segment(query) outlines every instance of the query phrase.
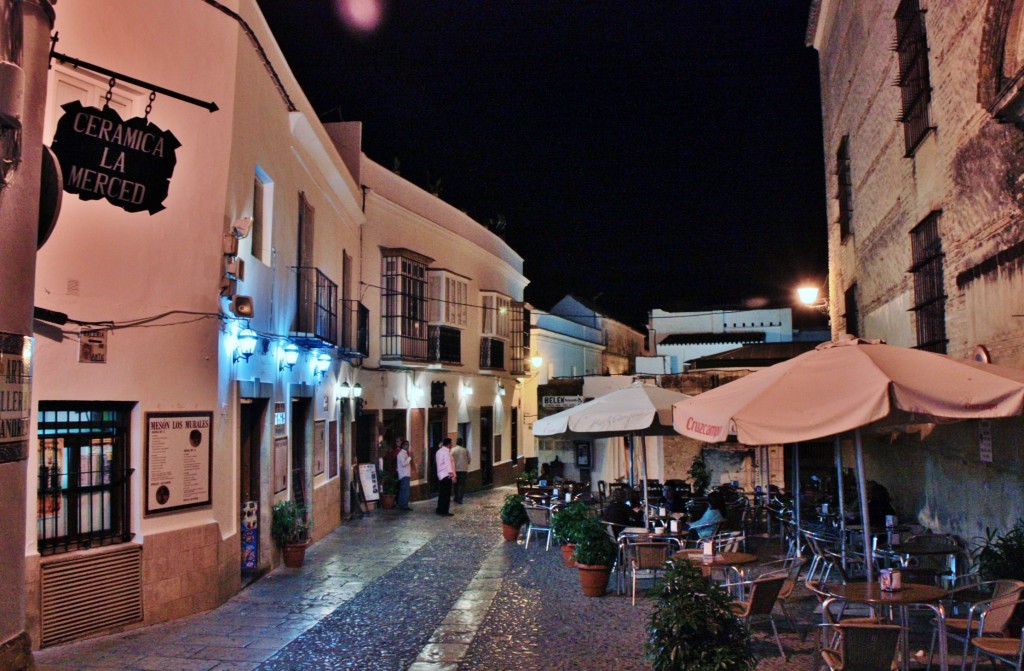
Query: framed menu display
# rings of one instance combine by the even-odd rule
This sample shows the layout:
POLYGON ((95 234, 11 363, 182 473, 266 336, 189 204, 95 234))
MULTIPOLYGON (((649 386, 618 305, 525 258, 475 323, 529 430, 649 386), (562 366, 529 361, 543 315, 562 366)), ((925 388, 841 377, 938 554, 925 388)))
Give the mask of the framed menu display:
POLYGON ((145 478, 146 504, 145 511, 147 515, 211 505, 212 453, 212 412, 194 412, 172 413, 155 412, 146 414, 146 457, 145 478))

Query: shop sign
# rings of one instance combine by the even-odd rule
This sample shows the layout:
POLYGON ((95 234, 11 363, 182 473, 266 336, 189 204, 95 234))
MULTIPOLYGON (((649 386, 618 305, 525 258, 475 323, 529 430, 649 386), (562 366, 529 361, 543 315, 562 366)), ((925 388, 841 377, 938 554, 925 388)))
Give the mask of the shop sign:
POLYGON ((112 108, 85 107, 78 100, 62 105, 64 113, 58 122, 51 148, 58 158, 63 176, 64 190, 86 200, 105 198, 112 204, 129 212, 148 211, 151 215, 162 210, 176 162, 176 149, 182 145, 172 133, 161 129, 141 116, 125 120, 112 108))
POLYGON ((579 405, 583 402, 583 396, 543 396, 541 404, 544 408, 570 408, 579 405))
POLYGON ((31 339, 18 334, 0 333, 0 463, 26 460, 27 454, 29 424, 31 365, 31 339))

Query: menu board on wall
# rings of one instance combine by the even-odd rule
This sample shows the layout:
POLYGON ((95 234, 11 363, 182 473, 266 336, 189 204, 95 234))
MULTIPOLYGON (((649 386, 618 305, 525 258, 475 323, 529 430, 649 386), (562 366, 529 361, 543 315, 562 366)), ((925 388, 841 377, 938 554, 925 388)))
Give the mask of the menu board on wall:
POLYGON ((212 412, 195 412, 191 413, 146 413, 146 515, 211 505, 212 454, 212 412))
POLYGON ((329 422, 328 435, 328 477, 333 478, 338 476, 339 468, 339 453, 338 430, 338 422, 333 420, 329 422))
POLYGON ((313 439, 314 465, 314 475, 319 475, 325 472, 325 468, 326 435, 325 434, 326 420, 317 420, 314 422, 313 439))

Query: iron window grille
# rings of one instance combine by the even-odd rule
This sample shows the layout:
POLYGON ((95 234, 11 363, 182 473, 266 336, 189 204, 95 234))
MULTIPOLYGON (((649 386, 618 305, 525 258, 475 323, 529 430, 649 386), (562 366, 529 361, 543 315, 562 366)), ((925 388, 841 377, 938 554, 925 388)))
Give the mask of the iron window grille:
POLYGON ((849 151, 849 135, 844 135, 837 151, 837 196, 839 211, 838 221, 842 240, 846 239, 852 231, 852 190, 851 161, 849 151))
POLYGON ((323 345, 336 346, 338 342, 338 286, 316 267, 294 267, 298 277, 299 299, 295 330, 291 334, 292 340, 311 347, 315 347, 323 345))
POLYGON ((429 339, 429 361, 455 365, 461 365, 461 330, 452 327, 431 325, 428 329, 429 339))
POLYGON ((848 288, 844 294, 845 316, 845 328, 846 332, 853 335, 857 335, 860 333, 859 316, 856 300, 856 283, 848 288))
POLYGON ((895 15, 896 37, 894 48, 898 56, 899 76, 897 84, 901 90, 902 106, 899 121, 904 125, 906 156, 911 156, 930 128, 928 108, 931 94, 926 28, 924 12, 920 9, 919 0, 902 0, 895 15))
POLYGON ((931 352, 945 353, 947 341, 945 327, 945 300, 942 244, 938 229, 938 222, 941 211, 935 211, 930 214, 916 227, 911 231, 911 240, 913 264, 909 271, 914 275, 914 305, 912 309, 916 314, 917 348, 931 352))
POLYGON ((39 406, 38 434, 40 454, 37 489, 37 547, 42 556, 130 541, 134 535, 130 532, 130 477, 134 471, 128 464, 131 403, 95 402, 54 402, 40 401, 39 406))
POLYGON ((369 309, 358 301, 352 300, 342 300, 340 309, 341 315, 341 330, 339 346, 339 353, 350 358, 366 358, 369 353, 369 309))
POLYGON ((428 339, 426 315, 426 264, 407 256, 386 252, 382 257, 382 358, 427 360, 428 354, 428 339))
POLYGON ((480 351, 480 369, 494 369, 503 370, 505 367, 504 359, 505 349, 505 342, 496 338, 482 337, 480 351))
POLYGON ((515 375, 526 375, 526 366, 530 345, 530 319, 529 310, 525 308, 524 303, 518 302, 513 302, 509 309, 511 334, 510 363, 510 372, 515 375))

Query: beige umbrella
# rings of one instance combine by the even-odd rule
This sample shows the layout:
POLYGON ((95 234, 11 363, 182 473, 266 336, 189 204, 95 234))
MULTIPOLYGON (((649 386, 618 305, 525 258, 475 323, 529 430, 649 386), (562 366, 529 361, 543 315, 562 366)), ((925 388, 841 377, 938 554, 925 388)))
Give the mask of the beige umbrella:
MULTIPOLYGON (((532 432, 536 436, 576 436, 596 438, 624 436, 632 434, 641 436, 642 444, 645 522, 648 518, 646 435, 676 435, 672 424, 673 404, 691 397, 680 392, 635 382, 628 387, 614 391, 577 406, 559 412, 535 421, 532 432)), ((635 441, 630 441, 631 450, 635 441)))
MULTIPOLYGON (((1024 409, 1024 371, 854 338, 845 334, 836 341, 820 344, 816 349, 675 404, 673 422, 678 433, 707 442, 721 442, 734 433, 740 442, 750 445, 794 443, 855 431, 862 520, 868 520, 860 429, 869 425, 1018 416, 1024 409)), ((865 547, 870 547, 868 525, 864 523, 865 547)))

